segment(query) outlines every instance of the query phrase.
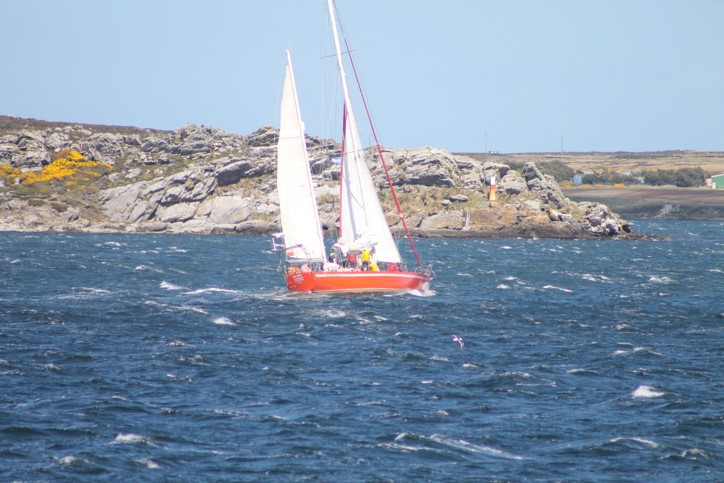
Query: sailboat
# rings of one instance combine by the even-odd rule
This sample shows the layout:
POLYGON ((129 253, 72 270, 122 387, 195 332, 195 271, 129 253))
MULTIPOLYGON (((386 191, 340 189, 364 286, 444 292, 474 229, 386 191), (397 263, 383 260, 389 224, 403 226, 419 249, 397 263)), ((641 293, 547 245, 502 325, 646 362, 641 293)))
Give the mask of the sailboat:
MULTIPOLYGON (((288 290, 298 292, 333 293, 401 293, 426 290, 432 278, 432 271, 423 267, 402 211, 375 132, 370 120, 378 152, 409 243, 417 263, 417 270, 407 270, 396 242, 390 230, 366 161, 346 79, 333 0, 327 0, 344 100, 342 154, 340 173, 340 211, 338 239, 328 252, 326 249, 316 201, 290 53, 286 52, 287 62, 281 108, 277 161, 277 187, 279 198, 282 233, 275 235, 273 241, 274 249, 281 254, 283 270, 288 290)), ((347 54, 354 70, 354 64, 347 48, 347 54)), ((366 103, 360 88, 360 94, 367 110, 366 103)))

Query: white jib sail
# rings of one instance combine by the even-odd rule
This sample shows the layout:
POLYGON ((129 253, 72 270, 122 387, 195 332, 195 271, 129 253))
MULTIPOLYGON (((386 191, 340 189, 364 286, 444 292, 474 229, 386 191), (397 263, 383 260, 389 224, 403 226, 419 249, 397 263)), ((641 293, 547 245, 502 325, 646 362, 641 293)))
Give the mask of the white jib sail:
POLYGON ((277 164, 277 186, 279 198, 282 228, 288 261, 294 263, 325 261, 325 248, 312 181, 304 132, 293 73, 290 51, 287 51, 287 63, 281 109, 277 164))
POLYGON ((400 263, 401 259, 397 246, 391 233, 377 194, 366 160, 352 106, 344 70, 333 4, 333 0, 328 0, 328 7, 336 51, 338 65, 344 96, 346 112, 345 135, 345 151, 343 156, 341 201, 341 236, 347 244, 375 246, 377 261, 400 263))

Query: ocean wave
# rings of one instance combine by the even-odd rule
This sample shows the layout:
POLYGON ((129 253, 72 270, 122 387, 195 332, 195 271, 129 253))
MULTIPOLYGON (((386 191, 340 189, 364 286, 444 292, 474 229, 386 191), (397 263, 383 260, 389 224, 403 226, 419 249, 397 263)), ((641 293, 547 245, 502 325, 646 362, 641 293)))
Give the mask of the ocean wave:
POLYGON ((185 288, 183 287, 169 282, 163 281, 162 281, 160 285, 160 288, 168 290, 182 290, 185 288))
POLYGON ((663 354, 660 353, 644 347, 635 347, 633 351, 635 353, 643 353, 658 356, 663 357, 663 354))
POLYGON ((632 397, 638 399, 645 399, 656 398, 664 396, 667 393, 656 391, 653 387, 646 385, 641 385, 635 389, 632 393, 632 397))
POLYGON ((612 282, 609 278, 604 275, 598 275, 590 274, 586 273, 588 274, 583 274, 581 277, 583 280, 595 282, 612 283, 612 282))
POLYGON ((199 289, 192 291, 183 293, 186 295, 199 295, 212 293, 235 294, 242 294, 243 292, 236 290, 222 288, 216 287, 209 287, 207 288, 199 289))
POLYGON ((523 460, 524 457, 496 448, 484 445, 469 442, 463 439, 455 439, 439 434, 434 434, 430 436, 412 434, 412 433, 403 432, 396 436, 393 443, 384 443, 380 446, 388 448, 414 452, 415 451, 425 450, 439 452, 450 449, 463 452, 469 454, 480 454, 493 457, 514 460, 523 460))
POLYGON ((566 293, 573 293, 573 290, 555 286, 553 285, 547 285, 543 286, 543 289, 548 289, 557 290, 566 293))
POLYGON ((152 440, 151 438, 132 433, 120 433, 114 439, 111 444, 141 444, 152 445, 152 440))
POLYGON ((323 310, 318 310, 314 312, 312 316, 325 319, 332 319, 343 318, 347 316, 347 313, 342 310, 338 309, 327 309, 323 310))
POLYGON ((159 273, 162 273, 162 270, 154 268, 144 264, 143 264, 136 266, 133 271, 151 271, 159 273))
POLYGON ((630 441, 644 445, 653 448, 663 448, 663 446, 649 439, 637 437, 616 437, 609 441, 612 443, 618 443, 623 442, 630 441))
POLYGON ((236 324, 230 319, 226 317, 218 317, 213 320, 214 324, 218 325, 235 326, 236 324))
POLYGON ((142 458, 134 461, 136 462, 136 463, 148 469, 159 469, 162 467, 152 459, 150 458, 142 458))
POLYGON ((669 284, 674 282, 674 280, 666 276, 649 276, 648 282, 655 283, 669 284))

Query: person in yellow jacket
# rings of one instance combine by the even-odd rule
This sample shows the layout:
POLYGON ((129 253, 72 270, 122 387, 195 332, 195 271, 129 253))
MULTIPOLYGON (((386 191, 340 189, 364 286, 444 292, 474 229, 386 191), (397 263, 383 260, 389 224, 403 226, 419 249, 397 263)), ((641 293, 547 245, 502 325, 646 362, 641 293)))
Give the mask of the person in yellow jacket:
POLYGON ((363 270, 368 270, 370 267, 371 255, 370 251, 366 248, 365 247, 361 253, 360 258, 362 269, 363 270))

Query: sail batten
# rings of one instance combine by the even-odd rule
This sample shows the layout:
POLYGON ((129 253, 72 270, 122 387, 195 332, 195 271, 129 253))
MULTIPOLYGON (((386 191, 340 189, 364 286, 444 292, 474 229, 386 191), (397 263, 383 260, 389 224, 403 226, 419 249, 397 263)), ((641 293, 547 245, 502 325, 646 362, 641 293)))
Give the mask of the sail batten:
POLYGON ((277 184, 279 197, 282 229, 287 259, 293 263, 322 262, 325 258, 324 243, 309 165, 308 156, 291 61, 291 54, 287 50, 287 64, 283 91, 278 144, 277 175, 277 184))

